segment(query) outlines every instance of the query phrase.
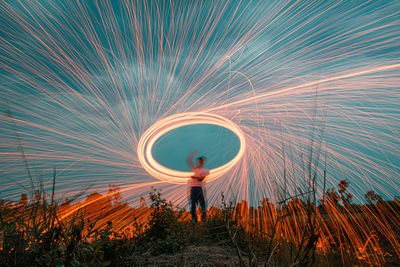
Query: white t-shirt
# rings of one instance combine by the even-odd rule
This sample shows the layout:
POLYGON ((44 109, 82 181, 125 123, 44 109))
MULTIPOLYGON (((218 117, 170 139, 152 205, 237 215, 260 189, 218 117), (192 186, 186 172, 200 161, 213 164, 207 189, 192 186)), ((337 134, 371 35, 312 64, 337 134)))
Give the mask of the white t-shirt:
MULTIPOLYGON (((196 167, 193 169, 194 173, 193 177, 204 178, 209 175, 209 170, 200 167, 196 167)), ((202 186, 202 182, 195 178, 191 178, 189 181, 191 187, 200 187, 202 186)))

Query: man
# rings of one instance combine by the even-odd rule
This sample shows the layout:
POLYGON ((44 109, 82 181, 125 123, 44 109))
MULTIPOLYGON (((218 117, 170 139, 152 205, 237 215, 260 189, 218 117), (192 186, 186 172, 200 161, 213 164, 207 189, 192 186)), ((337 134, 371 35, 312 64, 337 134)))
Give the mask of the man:
POLYGON ((206 221, 206 211, 205 200, 203 190, 203 186, 205 178, 209 175, 209 170, 203 167, 206 162, 206 158, 202 156, 197 158, 197 165, 193 165, 193 159, 196 153, 196 151, 188 156, 187 161, 189 166, 194 173, 189 180, 190 195, 191 209, 192 221, 197 223, 196 206, 197 202, 199 202, 201 209, 202 214, 201 215, 202 221, 206 221))

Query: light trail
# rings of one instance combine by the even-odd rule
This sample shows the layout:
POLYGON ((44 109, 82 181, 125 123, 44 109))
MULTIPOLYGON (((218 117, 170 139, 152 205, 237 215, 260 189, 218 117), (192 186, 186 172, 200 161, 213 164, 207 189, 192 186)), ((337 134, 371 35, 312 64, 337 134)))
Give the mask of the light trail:
POLYGON ((161 180, 172 183, 187 183, 188 177, 192 176, 192 172, 184 172, 170 169, 158 163, 152 155, 152 150, 153 146, 158 139, 168 132, 183 126, 198 124, 211 124, 227 128, 237 136, 240 142, 240 147, 236 155, 232 160, 225 164, 216 168, 210 170, 210 174, 207 178, 207 181, 213 181, 224 174, 240 161, 245 151, 246 144, 244 135, 240 128, 236 124, 229 120, 220 116, 213 114, 200 112, 198 113, 182 113, 171 116, 158 121, 149 128, 142 136, 138 144, 137 152, 139 160, 148 173, 154 177, 161 180))
POLYGON ((374 68, 362 71, 354 72, 347 74, 336 76, 315 81, 299 85, 270 92, 260 94, 237 101, 222 105, 217 107, 204 110, 204 112, 208 112, 230 107, 258 100, 259 99, 266 99, 270 96, 277 95, 289 92, 300 88, 309 87, 323 83, 354 77, 388 70, 400 68, 400 64, 391 64, 393 65, 388 65, 374 68))
MULTIPOLYGON (((163 196, 177 205, 187 206, 185 181, 191 173, 177 172, 157 163, 151 154, 151 148, 162 135, 181 126, 199 123, 220 125, 234 132, 241 141, 241 149, 232 161, 212 171, 207 187, 209 206, 219 206, 221 191, 231 203, 239 203, 243 221, 249 225, 258 225, 267 232, 271 218, 280 217, 278 205, 272 210, 267 209, 289 196, 301 196, 300 192, 308 192, 310 178, 316 177, 317 201, 323 197, 324 189, 336 188, 340 180, 348 180, 354 206, 366 202, 365 193, 372 189, 388 201, 400 194, 398 183, 400 168, 400 104, 399 1, 288 1, 143 1, 127 0, 123 2, 100 0, 95 3, 73 1, 2 1, 0 5, 0 107, 7 107, 0 113, 0 162, 2 198, 17 200, 31 186, 21 159, 21 144, 33 176, 42 179, 45 187, 50 189, 53 166, 57 171, 56 199, 61 200, 72 197, 91 184, 90 194, 99 191, 104 197, 97 197, 104 201, 109 184, 120 185, 123 196, 131 206, 138 207, 140 197, 146 196, 153 185, 163 189, 163 196), (250 216, 250 205, 262 214, 256 219, 250 216), (13 117, 4 112, 9 107, 13 117)), ((370 211, 364 211, 368 220, 360 221, 356 214, 344 215, 339 207, 332 207, 329 214, 318 214, 323 231, 318 248, 327 250, 332 243, 339 247, 347 246, 358 255, 379 263, 384 255, 373 233, 378 229, 400 256, 397 234, 400 217, 392 217, 382 221, 370 211)), ((279 235, 288 239, 301 236, 305 215, 297 198, 287 203, 288 209, 300 215, 294 220, 287 219, 279 227, 279 235)), ((96 212, 96 201, 92 199, 80 204, 63 214, 71 214, 87 207, 96 212)), ((126 229, 125 208, 109 216, 118 221, 120 229, 126 229)), ((380 210, 380 215, 395 214, 389 210, 380 210)))

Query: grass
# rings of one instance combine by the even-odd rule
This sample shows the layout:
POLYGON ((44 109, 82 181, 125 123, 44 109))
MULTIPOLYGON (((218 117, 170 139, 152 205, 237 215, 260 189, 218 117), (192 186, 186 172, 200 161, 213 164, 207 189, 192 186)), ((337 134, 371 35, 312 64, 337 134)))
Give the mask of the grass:
POLYGON ((399 263, 396 249, 390 249, 400 236, 385 236, 385 229, 380 229, 379 221, 389 221, 396 232, 400 228, 395 224, 399 216, 400 207, 397 202, 383 202, 367 205, 342 206, 337 203, 318 207, 294 197, 279 208, 271 203, 266 203, 256 209, 247 208, 243 217, 243 205, 228 205, 222 201, 222 206, 209 208, 207 222, 197 223, 190 222, 188 212, 177 209, 163 198, 160 192, 150 191, 151 207, 132 208, 120 199, 116 201, 114 195, 90 194, 84 203, 56 203, 52 193, 50 199, 46 199, 46 194, 40 189, 30 203, 24 198, 19 202, 13 203, 2 200, 0 204, 0 261, 3 266, 252 266, 325 266, 374 264, 379 265, 399 263), (376 231, 365 234, 365 238, 360 244, 362 253, 357 254, 354 248, 355 242, 340 229, 365 224, 376 231), (345 222, 349 223, 337 228, 337 223, 345 222))

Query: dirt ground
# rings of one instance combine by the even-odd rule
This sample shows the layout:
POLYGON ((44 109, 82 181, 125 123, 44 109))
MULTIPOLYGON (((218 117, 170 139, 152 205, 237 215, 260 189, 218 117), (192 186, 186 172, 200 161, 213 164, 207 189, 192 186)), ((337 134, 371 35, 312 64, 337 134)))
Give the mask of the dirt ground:
POLYGON ((232 248, 219 246, 189 246, 181 252, 173 255, 169 255, 149 256, 143 255, 139 258, 137 257, 133 258, 131 263, 137 266, 191 266, 218 267, 239 266, 239 261, 237 256, 232 248))

